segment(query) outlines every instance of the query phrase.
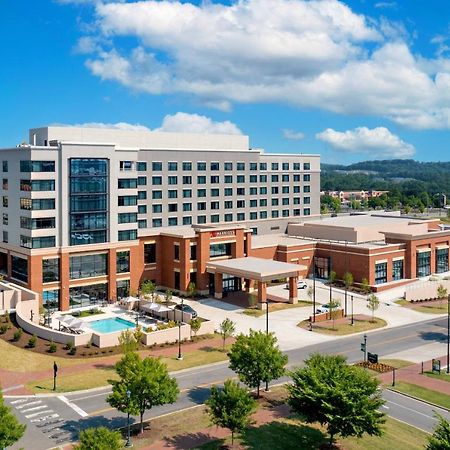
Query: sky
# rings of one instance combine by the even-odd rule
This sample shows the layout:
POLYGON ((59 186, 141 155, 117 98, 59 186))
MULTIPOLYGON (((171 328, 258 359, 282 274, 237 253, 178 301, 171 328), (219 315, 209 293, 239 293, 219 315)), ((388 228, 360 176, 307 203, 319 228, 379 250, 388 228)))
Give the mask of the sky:
POLYGON ((10 147, 27 140, 28 128, 54 124, 148 128, 152 130, 206 133, 242 133, 250 136, 251 147, 284 153, 321 153, 323 162, 344 164, 371 159, 410 158, 422 161, 449 161, 450 127, 450 2, 446 0, 347 0, 246 0, 234 1, 34 0, 0 0, 0 147, 10 147))

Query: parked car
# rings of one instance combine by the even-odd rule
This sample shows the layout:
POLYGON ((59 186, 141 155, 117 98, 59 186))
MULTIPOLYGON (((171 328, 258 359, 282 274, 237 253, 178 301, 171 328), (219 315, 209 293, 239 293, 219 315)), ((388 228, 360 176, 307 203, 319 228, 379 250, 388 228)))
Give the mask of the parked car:
MULTIPOLYGON (((297 288, 300 289, 306 289, 308 286, 306 282, 302 280, 299 280, 297 283, 297 288)), ((289 289, 289 284, 290 283, 286 284, 285 289, 289 289)))
POLYGON ((316 313, 320 314, 321 313, 328 313, 330 311, 329 304, 324 304, 316 308, 316 313))
POLYGON ((196 318, 198 315, 196 311, 190 306, 186 304, 180 304, 182 303, 175 305, 174 309, 176 309, 192 315, 192 318, 196 318))

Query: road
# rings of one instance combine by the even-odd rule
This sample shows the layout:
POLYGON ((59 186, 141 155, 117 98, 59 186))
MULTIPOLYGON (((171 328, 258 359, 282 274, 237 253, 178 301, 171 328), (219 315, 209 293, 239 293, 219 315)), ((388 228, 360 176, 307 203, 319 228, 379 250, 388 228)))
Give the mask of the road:
MULTIPOLYGON (((5 396, 6 402, 13 407, 19 419, 28 425, 26 436, 13 449, 23 448, 37 450, 45 450, 77 438, 79 430, 91 426, 107 425, 115 428, 126 425, 126 417, 109 407, 105 400, 110 390, 106 388, 88 392, 54 396, 35 396, 23 397, 5 396)), ((444 341, 446 337, 446 319, 440 318, 418 323, 368 333, 367 347, 370 352, 377 353, 381 356, 416 348, 431 342, 444 341)), ((228 367, 227 362, 184 370, 173 374, 177 379, 181 392, 176 404, 155 408, 145 416, 149 418, 202 404, 209 394, 210 385, 218 384, 235 375, 228 367)), ((385 410, 391 416, 427 431, 431 431, 435 425, 434 408, 422 402, 418 402, 407 397, 390 391, 384 391, 383 395, 386 401, 385 410)), ((359 335, 333 341, 302 347, 287 352, 290 367, 299 366, 313 352, 345 355, 351 363, 362 359, 360 346, 363 336, 359 335)), ((445 410, 440 411, 443 415, 450 418, 445 410)))

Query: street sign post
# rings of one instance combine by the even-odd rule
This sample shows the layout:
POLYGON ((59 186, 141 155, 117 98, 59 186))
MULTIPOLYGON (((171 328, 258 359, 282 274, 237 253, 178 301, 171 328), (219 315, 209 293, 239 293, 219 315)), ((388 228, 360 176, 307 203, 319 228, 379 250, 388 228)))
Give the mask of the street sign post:
POLYGON ((373 364, 377 364, 378 362, 378 354, 373 353, 369 352, 368 351, 367 358, 368 356, 368 361, 373 364))
POLYGON ((440 373, 441 371, 441 361, 438 359, 432 359, 432 372, 435 372, 440 373))

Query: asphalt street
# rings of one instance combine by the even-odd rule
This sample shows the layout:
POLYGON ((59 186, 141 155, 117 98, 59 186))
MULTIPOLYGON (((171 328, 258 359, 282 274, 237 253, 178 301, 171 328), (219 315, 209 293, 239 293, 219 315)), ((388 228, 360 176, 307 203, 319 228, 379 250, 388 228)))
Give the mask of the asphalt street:
MULTIPOLYGON (((37 450, 44 450, 77 438, 79 430, 91 426, 105 425, 113 427, 126 426, 126 416, 109 407, 105 401, 110 389, 106 388, 88 392, 54 396, 33 396, 23 397, 5 396, 6 402, 13 407, 19 419, 28 425, 26 436, 13 449, 23 448, 37 450)), ((367 333, 367 349, 381 358, 385 355, 416 348, 428 343, 446 341, 446 317, 418 323, 367 333)), ((225 379, 236 376, 228 367, 227 362, 184 370, 173 374, 177 379, 181 392, 176 404, 153 408, 145 417, 150 418, 202 404, 209 394, 209 387, 214 384, 221 384, 225 379)), ((435 408, 422 402, 418 402, 403 395, 385 390, 383 395, 386 401, 385 412, 395 418, 427 431, 431 431, 436 423, 434 412, 435 408)), ((361 360, 363 356, 360 347, 363 335, 358 335, 300 348, 303 343, 298 342, 299 348, 287 352, 290 367, 299 366, 313 352, 345 355, 351 363, 361 360)), ((449 413, 439 409, 440 413, 449 418, 449 413)), ((276 381, 282 383, 287 378, 276 381)))

